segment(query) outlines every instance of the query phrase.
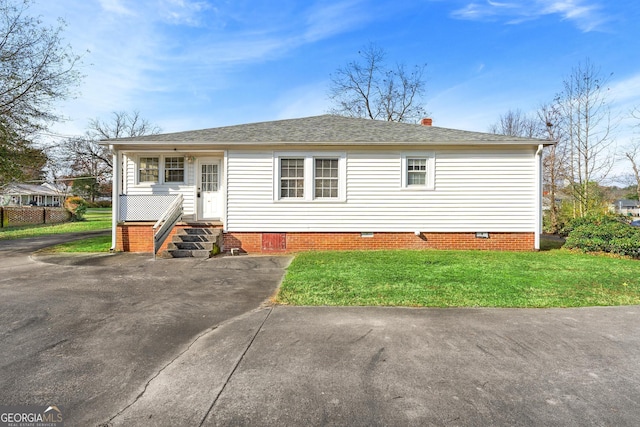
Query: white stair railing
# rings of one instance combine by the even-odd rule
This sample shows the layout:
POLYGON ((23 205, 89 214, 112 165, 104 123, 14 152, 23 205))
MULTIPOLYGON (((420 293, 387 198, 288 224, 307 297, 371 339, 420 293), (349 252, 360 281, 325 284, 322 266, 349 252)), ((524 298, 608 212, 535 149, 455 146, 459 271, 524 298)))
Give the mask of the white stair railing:
POLYGON ((158 251, 166 239, 177 222, 181 220, 183 213, 183 197, 180 193, 170 205, 153 227, 153 236, 154 260, 158 251))

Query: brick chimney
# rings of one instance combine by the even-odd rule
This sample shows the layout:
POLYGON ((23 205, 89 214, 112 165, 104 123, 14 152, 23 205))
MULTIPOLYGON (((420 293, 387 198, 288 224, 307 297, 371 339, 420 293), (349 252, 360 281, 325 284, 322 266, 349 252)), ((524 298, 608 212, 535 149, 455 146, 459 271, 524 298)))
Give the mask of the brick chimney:
POLYGON ((432 126, 432 119, 430 118, 423 118, 422 120, 421 118, 420 124, 424 126, 432 126))

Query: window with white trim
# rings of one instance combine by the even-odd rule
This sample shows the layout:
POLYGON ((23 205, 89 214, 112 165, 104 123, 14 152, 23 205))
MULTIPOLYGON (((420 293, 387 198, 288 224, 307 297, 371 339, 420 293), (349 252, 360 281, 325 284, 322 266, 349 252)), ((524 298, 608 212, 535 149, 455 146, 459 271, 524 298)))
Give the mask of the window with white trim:
POLYGON ((339 158, 314 158, 314 198, 338 198, 339 194, 339 170, 338 168, 339 158))
POLYGON ((406 189, 423 190, 433 190, 435 187, 435 157, 434 152, 413 152, 411 153, 403 153, 401 158, 402 170, 402 187, 406 189))
POLYGON ((139 160, 139 182, 159 182, 159 157, 141 157, 139 160))
POLYGON ((274 153, 274 170, 277 174, 274 178, 274 200, 303 201, 325 201, 329 202, 344 201, 346 197, 346 153, 282 152, 284 153, 274 153))
POLYGON ((137 182, 140 184, 176 184, 185 182, 185 156, 167 156, 157 155, 155 156, 143 156, 138 158, 138 169, 137 182))
POLYGON ((407 158, 407 186, 422 186, 426 185, 427 162, 427 158, 407 158))
POLYGON ((304 198, 304 158, 280 158, 280 198, 304 198))
POLYGON ((164 162, 164 182, 169 183, 180 183, 184 182, 184 157, 165 157, 164 162))

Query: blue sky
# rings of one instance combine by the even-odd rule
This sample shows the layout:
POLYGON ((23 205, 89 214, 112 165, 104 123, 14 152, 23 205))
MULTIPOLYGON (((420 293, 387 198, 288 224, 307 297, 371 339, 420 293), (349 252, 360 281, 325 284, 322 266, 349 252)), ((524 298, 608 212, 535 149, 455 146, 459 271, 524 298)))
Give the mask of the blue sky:
MULTIPOLYGON (((37 0, 30 10, 52 23, 58 16, 67 20, 66 39, 78 54, 86 50, 82 72, 86 75, 78 97, 59 106, 69 120, 54 127, 54 132, 61 135, 82 134, 90 118, 108 118, 111 111, 137 111, 167 132, 323 114, 331 107, 327 96, 330 74, 356 57, 359 49, 372 42, 387 50, 389 63, 426 64, 427 87, 426 106, 436 126, 484 131, 509 109, 533 110, 561 90, 562 81, 580 61, 590 58, 605 74, 614 73, 609 83, 609 98, 614 111, 624 114, 640 102, 640 3, 635 0, 415 0, 264 1, 260 0, 37 0)), ((628 138, 628 132, 621 131, 621 138, 628 138)))

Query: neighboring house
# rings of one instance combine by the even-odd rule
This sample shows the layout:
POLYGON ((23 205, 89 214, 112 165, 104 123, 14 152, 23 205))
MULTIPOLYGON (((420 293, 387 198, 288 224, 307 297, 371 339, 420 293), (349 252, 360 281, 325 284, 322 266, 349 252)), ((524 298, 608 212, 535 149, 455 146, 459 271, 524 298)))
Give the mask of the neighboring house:
POLYGON ((182 225, 220 227, 224 234, 224 250, 240 248, 248 252, 289 251, 336 249, 443 248, 538 250, 541 228, 541 152, 548 141, 432 127, 430 118, 423 120, 423 125, 379 121, 324 115, 320 116, 102 141, 114 151, 114 248, 150 252, 151 227, 171 202, 181 195, 184 213, 182 225))
POLYGON ((5 206, 30 206, 53 207, 59 207, 63 205, 65 198, 64 192, 58 189, 53 185, 47 183, 39 185, 16 183, 9 183, 0 190, 0 205, 5 206))
POLYGON ((621 199, 613 202, 612 207, 612 211, 620 215, 637 217, 640 216, 640 201, 637 200, 621 199))

